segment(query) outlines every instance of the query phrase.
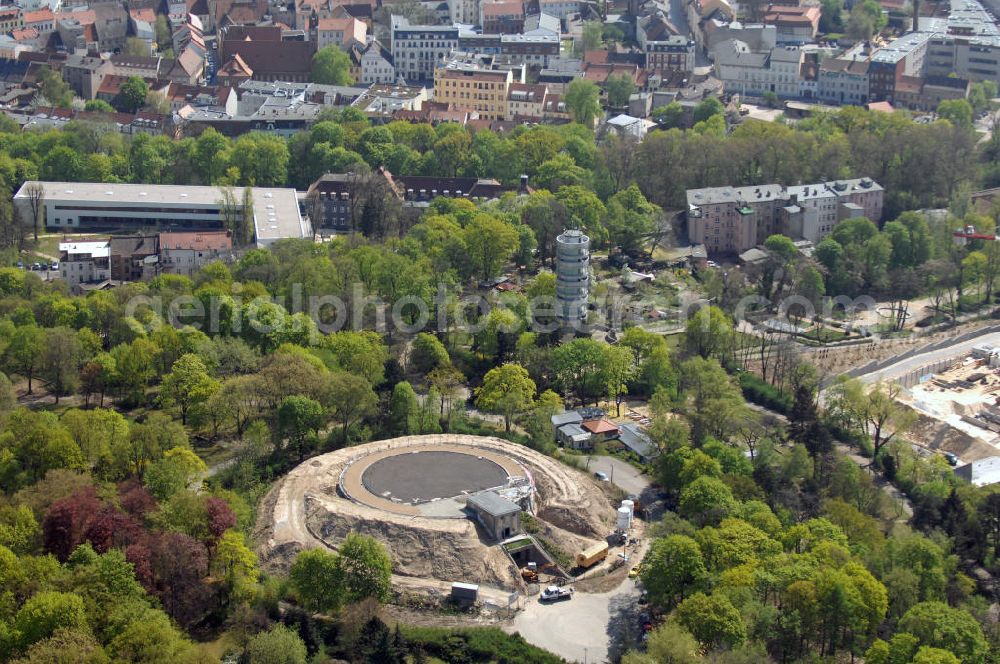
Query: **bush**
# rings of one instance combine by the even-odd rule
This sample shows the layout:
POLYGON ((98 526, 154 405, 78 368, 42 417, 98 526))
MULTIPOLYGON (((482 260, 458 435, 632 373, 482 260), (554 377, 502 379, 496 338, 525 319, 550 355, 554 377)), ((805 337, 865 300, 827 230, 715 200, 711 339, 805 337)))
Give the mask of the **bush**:
POLYGON ((749 372, 740 372, 739 377, 739 382, 745 399, 780 413, 788 415, 792 407, 792 397, 774 386, 766 382, 756 375, 749 372))
POLYGON ((451 662, 495 662, 499 664, 520 664, 524 662, 531 662, 535 664, 559 664, 565 661, 562 658, 529 644, 519 635, 509 635, 497 628, 473 628, 458 630, 429 627, 402 627, 402 635, 411 646, 419 646, 429 655, 451 662))
POLYGON ((553 560, 561 567, 565 570, 570 569, 574 564, 574 560, 572 556, 566 552, 553 542, 537 534, 533 537, 538 544, 549 556, 553 560))

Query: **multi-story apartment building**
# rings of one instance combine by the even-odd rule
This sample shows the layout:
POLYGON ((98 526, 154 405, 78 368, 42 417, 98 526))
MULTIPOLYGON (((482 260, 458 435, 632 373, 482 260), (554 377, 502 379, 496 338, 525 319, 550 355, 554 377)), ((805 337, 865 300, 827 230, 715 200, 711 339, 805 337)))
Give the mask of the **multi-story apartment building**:
POLYGON ((458 50, 465 53, 502 56, 511 64, 522 64, 529 67, 542 68, 547 67, 551 61, 559 58, 560 48, 559 34, 525 34, 513 35, 485 34, 463 31, 459 36, 458 50))
POLYGON ((70 55, 64 63, 61 69, 63 79, 76 94, 85 100, 95 99, 103 79, 115 71, 115 65, 110 61, 97 57, 70 55))
POLYGON ((692 72, 696 64, 695 42, 683 36, 675 35, 652 41, 647 40, 641 46, 645 54, 645 70, 653 72, 675 71, 682 72, 692 72))
POLYGON ((0 8, 0 32, 5 34, 13 30, 24 28, 24 23, 21 9, 15 6, 0 8))
POLYGON ((318 18, 315 35, 318 50, 329 45, 334 45, 344 50, 355 44, 363 45, 366 43, 367 27, 363 22, 350 16, 341 18, 318 18))
POLYGON ((361 57, 361 82, 368 85, 377 84, 390 84, 396 81, 396 76, 393 57, 381 44, 378 40, 373 40, 365 49, 361 57))
POLYGON ((757 244, 757 220, 754 209, 742 203, 738 190, 731 187, 719 187, 687 191, 688 210, 686 216, 689 241, 704 245, 707 251, 713 253, 741 253, 757 244))
POLYGON ((895 104, 897 87, 904 77, 920 77, 925 70, 925 63, 930 37, 928 33, 911 33, 895 40, 886 46, 877 50, 870 58, 869 77, 869 96, 872 101, 887 101, 895 104))
POLYGON ((149 268, 155 265, 159 248, 158 243, 158 235, 135 235, 112 237, 110 241, 111 257, 111 279, 120 282, 141 280, 150 272, 149 268))
POLYGON ((493 0, 480 3, 480 24, 484 33, 489 34, 519 34, 524 31, 525 21, 525 8, 522 0, 493 0))
POLYGON ((539 0, 539 7, 541 12, 557 18, 563 20, 572 15, 580 12, 580 4, 579 0, 539 0))
POLYGON ((933 76, 947 76, 952 74, 975 81, 988 80, 1000 82, 1000 36, 978 37, 965 37, 953 34, 935 35, 931 37, 927 62, 926 74, 933 76))
MULTIPOLYGON (((961 2, 952 2, 947 18, 920 16, 914 32, 906 34, 880 49, 871 56, 871 99, 893 101, 888 69, 893 68, 895 75, 894 82, 898 84, 901 77, 956 77, 973 81, 990 80, 1000 83, 1000 27, 976 0, 961 2)), ((903 85, 907 98, 913 94, 913 83, 903 85)))
POLYGON ((781 97, 798 97, 800 93, 800 72, 803 60, 803 53, 799 48, 792 46, 777 47, 765 52, 752 52, 745 43, 732 39, 715 49, 715 67, 717 74, 729 92, 744 94, 759 95, 770 91, 781 97))
POLYGON ((787 189, 788 205, 783 211, 785 219, 785 226, 793 235, 815 242, 830 233, 838 220, 838 196, 834 190, 822 184, 789 186, 787 189))
POLYGON ((777 30, 774 25, 754 24, 745 24, 737 22, 731 22, 717 18, 713 18, 704 22, 702 29, 703 39, 699 44, 713 55, 716 48, 728 41, 734 39, 747 44, 750 50, 756 52, 767 52, 777 46, 777 30))
POLYGON ((159 233, 159 251, 158 270, 163 273, 176 274, 190 276, 209 263, 218 260, 228 260, 232 254, 232 237, 230 232, 226 230, 218 231, 178 232, 159 233))
POLYGON ((804 43, 811 42, 817 34, 821 12, 819 7, 815 6, 804 7, 772 5, 767 10, 763 19, 763 23, 776 26, 778 41, 782 43, 804 43))
POLYGON ((510 122, 518 118, 535 118, 542 119, 544 115, 546 97, 549 89, 543 84, 531 84, 511 83, 508 94, 506 118, 510 122))
POLYGON ((47 35, 55 30, 55 18, 52 10, 47 7, 39 10, 23 12, 22 16, 24 27, 37 29, 40 34, 47 35))
POLYGON ((827 58, 820 63, 818 79, 818 96, 821 101, 843 105, 866 105, 870 100, 870 63, 867 59, 827 58))
POLYGON ((500 39, 500 54, 507 57, 514 64, 522 64, 529 67, 542 68, 547 67, 551 61, 559 57, 560 49, 560 42, 559 35, 546 34, 530 35, 513 34, 511 35, 502 35, 500 39))
POLYGON ((110 279, 110 240, 102 241, 74 242, 59 243, 60 258, 59 275, 72 289, 84 283, 98 282, 110 279))
POLYGON ((884 189, 871 179, 863 178, 789 187, 774 185, 705 188, 687 191, 688 210, 686 215, 689 239, 692 243, 703 244, 710 253, 741 253, 763 242, 770 235, 777 233, 817 242, 830 233, 838 222, 848 218, 865 217, 877 222, 881 219, 884 200, 884 189))
POLYGON ((436 102, 452 104, 457 107, 476 111, 480 119, 495 120, 506 119, 508 91, 514 80, 511 70, 489 70, 461 63, 452 62, 434 71, 434 96, 436 102))
POLYGON ((390 46, 397 76, 401 76, 408 81, 424 81, 433 79, 435 70, 439 62, 448 57, 452 50, 458 48, 459 28, 452 26, 428 25, 411 25, 404 16, 392 15, 391 20, 391 41, 390 46))
POLYGON ((448 0, 449 15, 450 19, 453 23, 468 25, 474 25, 478 23, 480 19, 480 0, 448 0))
POLYGON ((497 198, 507 192, 528 193, 526 176, 522 176, 521 184, 506 186, 493 179, 469 177, 443 178, 427 176, 394 176, 381 166, 369 175, 351 173, 325 174, 310 186, 306 197, 313 226, 321 233, 343 233, 358 229, 356 225, 366 203, 373 196, 397 200, 406 215, 419 214, 435 198, 466 198, 477 202, 497 198))

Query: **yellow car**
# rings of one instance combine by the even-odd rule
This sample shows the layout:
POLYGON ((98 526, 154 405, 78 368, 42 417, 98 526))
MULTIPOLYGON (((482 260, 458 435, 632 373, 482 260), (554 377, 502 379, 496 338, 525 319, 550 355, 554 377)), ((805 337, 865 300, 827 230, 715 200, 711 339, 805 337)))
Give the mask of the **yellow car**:
POLYGON ((631 569, 628 574, 628 578, 634 579, 641 575, 643 571, 643 567, 641 563, 631 569))

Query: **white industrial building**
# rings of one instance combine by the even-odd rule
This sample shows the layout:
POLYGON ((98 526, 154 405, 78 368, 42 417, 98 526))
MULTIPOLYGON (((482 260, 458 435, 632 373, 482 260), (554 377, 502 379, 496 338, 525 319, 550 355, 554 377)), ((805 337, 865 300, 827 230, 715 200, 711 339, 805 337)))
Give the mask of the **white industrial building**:
MULTIPOLYGON (((165 230, 221 230, 225 228, 226 213, 222 189, 218 187, 132 184, 39 182, 25 182, 13 199, 26 219, 31 217, 31 197, 39 184, 42 188, 41 207, 44 225, 51 230, 84 230, 125 232, 146 228, 165 230)), ((295 190, 286 188, 252 188, 254 236, 258 246, 265 246, 282 239, 312 237, 312 229, 308 219, 302 216, 295 190)), ((242 213, 243 188, 235 187, 232 191, 238 214, 242 213)))

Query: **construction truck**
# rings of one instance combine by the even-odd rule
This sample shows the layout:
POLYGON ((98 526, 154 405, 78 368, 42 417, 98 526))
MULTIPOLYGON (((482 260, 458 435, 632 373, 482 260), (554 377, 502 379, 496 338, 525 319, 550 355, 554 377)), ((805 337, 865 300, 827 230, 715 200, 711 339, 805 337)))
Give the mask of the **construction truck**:
POLYGON ((521 570, 522 579, 528 583, 538 583, 539 575, 556 566, 552 563, 547 563, 539 567, 537 563, 533 562, 529 562, 526 567, 521 570))
POLYGON ((607 542, 603 541, 577 554, 575 562, 578 567, 584 568, 588 568, 601 561, 607 557, 609 548, 607 542))

